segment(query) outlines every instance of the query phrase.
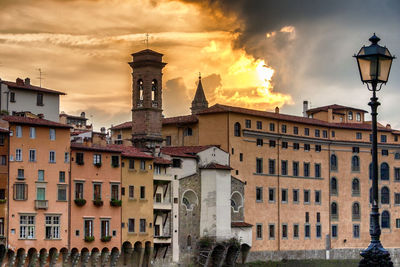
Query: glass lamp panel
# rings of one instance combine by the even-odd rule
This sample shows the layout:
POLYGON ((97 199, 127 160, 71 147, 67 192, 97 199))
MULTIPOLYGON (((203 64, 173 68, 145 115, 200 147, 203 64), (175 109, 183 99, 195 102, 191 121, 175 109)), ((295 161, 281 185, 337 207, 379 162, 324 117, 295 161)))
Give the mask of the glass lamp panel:
POLYGON ((389 74, 392 61, 392 60, 393 59, 389 58, 380 57, 379 60, 379 68, 380 72, 379 73, 378 80, 382 81, 383 82, 387 82, 389 74))
POLYGON ((371 73, 371 61, 369 57, 364 57, 362 58, 357 58, 358 63, 360 71, 361 79, 364 83, 365 82, 372 80, 371 73))

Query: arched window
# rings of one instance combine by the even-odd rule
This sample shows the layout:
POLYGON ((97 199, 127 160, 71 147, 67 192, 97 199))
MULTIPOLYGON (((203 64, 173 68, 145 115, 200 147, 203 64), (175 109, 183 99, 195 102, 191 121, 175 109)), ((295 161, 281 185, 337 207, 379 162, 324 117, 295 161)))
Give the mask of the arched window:
POLYGON ((372 180, 373 172, 372 167, 372 163, 370 163, 369 166, 369 179, 372 180))
POLYGON ((338 217, 338 206, 336 202, 332 202, 331 205, 331 218, 333 219, 337 219, 338 217))
POLYGON ((332 170, 337 170, 337 158, 335 154, 332 154, 330 159, 331 169, 332 170))
POLYGON ((348 120, 353 120, 353 115, 352 111, 349 111, 348 114, 348 120))
POLYGON ((191 248, 192 241, 191 236, 192 235, 188 235, 187 238, 187 247, 190 248, 191 248))
POLYGON ((361 120, 361 115, 358 111, 356 114, 356 121, 360 122, 361 120))
POLYGON ((381 180, 389 180, 389 166, 386 162, 382 163, 380 168, 381 180))
POLYGON ((193 209, 197 204, 198 206, 198 200, 197 196, 195 192, 191 190, 188 190, 184 192, 182 199, 182 206, 183 204, 186 208, 186 210, 193 210, 193 209))
POLYGON ((358 178, 354 178, 352 181, 352 195, 359 195, 360 193, 360 183, 358 178))
POLYGON ((157 80, 153 80, 152 83, 152 101, 156 101, 157 99, 157 80))
POLYGON ((381 189, 381 203, 384 204, 389 204, 390 200, 390 190, 386 186, 381 189))
POLYGON ((140 78, 137 82, 137 86, 139 94, 139 100, 142 101, 143 101, 144 97, 144 95, 143 80, 141 79, 140 78))
POLYGON ((352 158, 352 171, 360 171, 360 161, 358 156, 354 155, 352 158))
POLYGON ((396 158, 394 159, 400 159, 400 153, 398 152, 396 152, 394 157, 396 158))
POLYGON ((234 125, 234 136, 240 137, 241 135, 241 126, 239 122, 236 122, 234 125))
POLYGON ((337 183, 337 179, 334 177, 332 177, 331 180, 331 194, 333 195, 337 195, 337 190, 338 186, 337 183))
POLYGON ((381 219, 381 228, 390 228, 390 213, 386 210, 382 212, 381 219))
POLYGON ((244 207, 243 206, 243 198, 241 194, 239 192, 235 191, 231 196, 231 206, 234 212, 239 212, 240 208, 244 207))
POLYGON ((360 218, 360 204, 356 202, 354 204, 353 202, 352 209, 352 219, 355 220, 359 220, 360 218))

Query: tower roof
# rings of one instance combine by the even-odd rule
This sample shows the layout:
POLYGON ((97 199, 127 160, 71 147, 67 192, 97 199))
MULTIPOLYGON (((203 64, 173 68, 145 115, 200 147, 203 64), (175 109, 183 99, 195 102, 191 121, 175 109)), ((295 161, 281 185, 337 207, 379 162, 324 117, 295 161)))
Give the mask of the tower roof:
POLYGON ((196 91, 195 96, 192 102, 192 108, 191 106, 192 112, 192 114, 195 114, 207 108, 208 108, 208 102, 205 95, 201 80, 201 76, 199 74, 199 78, 198 85, 196 91))

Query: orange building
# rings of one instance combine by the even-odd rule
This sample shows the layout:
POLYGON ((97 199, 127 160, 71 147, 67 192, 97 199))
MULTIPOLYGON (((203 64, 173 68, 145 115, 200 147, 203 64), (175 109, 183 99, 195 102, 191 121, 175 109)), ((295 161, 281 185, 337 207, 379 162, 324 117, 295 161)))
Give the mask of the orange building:
POLYGON ((0 128, 0 244, 6 246, 7 225, 8 199, 9 198, 8 191, 9 193, 8 184, 8 158, 9 140, 8 129, 0 128))

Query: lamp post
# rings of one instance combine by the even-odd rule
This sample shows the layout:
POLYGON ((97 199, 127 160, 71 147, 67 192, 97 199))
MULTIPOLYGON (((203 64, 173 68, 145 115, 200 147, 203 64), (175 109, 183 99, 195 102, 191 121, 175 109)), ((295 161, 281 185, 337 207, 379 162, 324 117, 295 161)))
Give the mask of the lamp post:
POLYGON ((380 104, 376 96, 376 92, 380 90, 383 84, 386 84, 388 79, 392 62, 395 57, 390 54, 389 50, 377 44, 381 40, 375 34, 369 39, 371 46, 363 46, 355 57, 357 61, 361 79, 362 82, 367 84, 368 91, 372 91, 372 96, 368 105, 371 106, 372 126, 372 207, 370 215, 370 230, 371 242, 369 246, 359 254, 363 257, 359 263, 359 267, 389 267, 393 266, 389 253, 382 245, 380 241, 381 230, 379 221, 378 192, 378 168, 377 145, 377 109, 380 104))

